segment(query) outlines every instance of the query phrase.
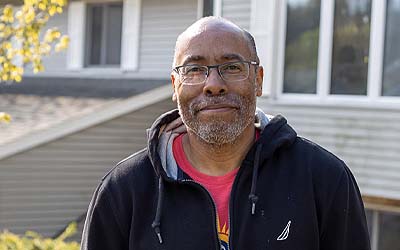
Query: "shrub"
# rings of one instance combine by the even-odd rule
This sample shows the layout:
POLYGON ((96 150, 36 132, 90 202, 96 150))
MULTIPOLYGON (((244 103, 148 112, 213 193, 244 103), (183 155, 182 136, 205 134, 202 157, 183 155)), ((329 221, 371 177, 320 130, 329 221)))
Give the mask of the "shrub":
POLYGON ((71 223, 61 235, 54 239, 50 238, 45 238, 39 234, 35 232, 31 231, 27 231, 24 236, 20 236, 6 231, 0 234, 0 250, 79 250, 79 243, 72 241, 67 243, 65 240, 75 234, 77 229, 77 223, 71 223))

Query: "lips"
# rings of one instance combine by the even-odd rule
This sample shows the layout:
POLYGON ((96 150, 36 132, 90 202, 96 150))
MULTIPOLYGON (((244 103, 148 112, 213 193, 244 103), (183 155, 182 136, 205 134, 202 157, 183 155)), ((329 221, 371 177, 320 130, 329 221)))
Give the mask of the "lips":
POLYGON ((241 103, 238 97, 234 96, 220 96, 216 97, 207 97, 196 100, 189 104, 189 111, 190 109, 193 115, 197 113, 202 112, 206 113, 207 112, 213 113, 222 112, 226 112, 240 109, 240 103, 241 103))
POLYGON ((216 110, 225 110, 232 109, 236 109, 238 108, 234 106, 229 104, 215 104, 211 105, 208 105, 204 107, 200 108, 199 112, 200 111, 206 111, 211 110, 209 111, 216 110))
POLYGON ((220 114, 227 112, 231 112, 238 109, 238 108, 232 105, 224 104, 212 104, 214 105, 209 105, 205 106, 198 110, 198 113, 209 114, 217 114, 222 113, 220 114))

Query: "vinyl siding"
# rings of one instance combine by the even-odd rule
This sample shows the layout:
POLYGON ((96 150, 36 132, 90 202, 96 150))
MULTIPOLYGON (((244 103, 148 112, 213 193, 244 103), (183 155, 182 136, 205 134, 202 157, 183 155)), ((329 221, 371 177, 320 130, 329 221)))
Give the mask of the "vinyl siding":
MULTIPOLYGON (((66 70, 67 54, 67 50, 61 51, 57 53, 53 51, 49 57, 44 57, 43 60, 43 64, 45 68, 46 71, 62 71, 66 70)), ((49 20, 46 27, 48 28, 52 28, 54 27, 58 28, 62 35, 68 35, 68 8, 64 8, 62 13, 55 16, 49 19, 49 20)))
POLYGON ((247 0, 223 0, 222 3, 222 16, 232 21, 243 28, 249 31, 250 25, 251 5, 251 1, 247 0))
MULTIPOLYGON (((52 236, 61 229, 70 221, 74 220, 86 211, 93 192, 100 180, 110 168, 122 159, 146 146, 146 138, 145 129, 149 127, 158 115, 176 106, 169 99, 153 105, 68 136, 63 138, 2 160, 0 164, 0 230, 7 229, 16 233, 22 233, 27 230, 34 230, 47 236, 52 236)), ((79 233, 75 239, 81 238, 79 233)))
POLYGON ((173 59, 175 43, 177 36, 187 28, 187 27, 197 19, 197 0, 172 0, 168 1, 156 0, 147 0, 142 2, 142 18, 141 25, 139 71, 142 73, 147 73, 157 77, 168 76, 170 75, 173 59))
POLYGON ((323 146, 343 159, 351 169, 357 180, 361 190, 362 194, 395 199, 400 199, 400 128, 398 125, 400 122, 400 113, 398 110, 366 108, 348 108, 328 107, 312 105, 285 105, 273 103, 262 97, 258 104, 265 112, 273 114, 283 114, 300 135, 314 141, 323 146))

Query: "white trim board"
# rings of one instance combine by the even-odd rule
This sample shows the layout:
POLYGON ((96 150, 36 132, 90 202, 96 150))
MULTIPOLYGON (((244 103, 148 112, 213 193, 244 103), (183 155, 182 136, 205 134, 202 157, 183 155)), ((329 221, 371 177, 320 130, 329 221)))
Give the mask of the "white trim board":
POLYGON ((48 129, 32 133, 6 145, 0 149, 0 160, 33 148, 38 146, 58 139, 104 122, 132 112, 166 99, 167 98, 172 96, 172 89, 170 85, 166 85, 143 93, 121 101, 116 101, 113 103, 82 117, 69 120, 56 125, 48 129))
POLYGON ((81 1, 71 1, 68 6, 68 31, 69 37, 71 42, 67 51, 67 70, 78 71, 84 67, 84 47, 86 19, 86 3, 81 1))
POLYGON ((121 55, 121 66, 120 66, 123 71, 135 71, 139 69, 140 39, 141 11, 141 0, 124 0, 123 3, 122 38, 121 55))
POLYGON ((214 0, 213 8, 214 16, 222 16, 222 0, 214 0))

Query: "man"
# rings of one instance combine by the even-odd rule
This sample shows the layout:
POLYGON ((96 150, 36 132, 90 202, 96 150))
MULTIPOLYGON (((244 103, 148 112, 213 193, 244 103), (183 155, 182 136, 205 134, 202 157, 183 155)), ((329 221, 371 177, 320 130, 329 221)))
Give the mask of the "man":
POLYGON ((163 115, 155 121, 148 133, 148 147, 121 162, 105 176, 96 191, 89 208, 83 236, 82 250, 124 249, 207 250, 213 249, 248 250, 258 249, 335 250, 365 250, 370 249, 364 210, 357 185, 350 171, 341 160, 312 142, 299 137, 282 116, 269 118, 260 110, 256 108, 256 97, 262 94, 263 69, 259 64, 254 41, 250 34, 227 20, 215 17, 209 17, 198 20, 179 36, 176 45, 172 75, 173 100, 177 102, 179 112, 175 110, 163 115))

